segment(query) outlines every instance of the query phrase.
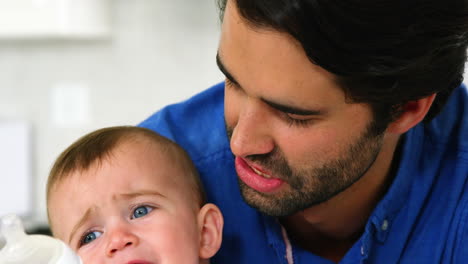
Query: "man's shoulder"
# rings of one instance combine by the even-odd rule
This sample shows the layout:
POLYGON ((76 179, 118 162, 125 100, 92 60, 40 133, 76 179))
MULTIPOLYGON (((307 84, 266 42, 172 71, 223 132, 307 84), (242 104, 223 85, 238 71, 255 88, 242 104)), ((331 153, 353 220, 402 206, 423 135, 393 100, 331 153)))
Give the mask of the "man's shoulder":
POLYGON ((457 215, 454 220, 454 230, 455 230, 454 234, 455 238, 453 239, 454 263, 463 263, 468 260, 468 186, 465 184, 465 192, 459 204, 458 208, 457 215))
POLYGON ((381 225, 382 219, 386 219, 391 227, 383 230, 376 226, 379 236, 386 239, 387 243, 376 253, 375 258, 379 260, 385 258, 390 261, 390 255, 395 258, 392 263, 410 263, 413 259, 418 259, 425 263, 464 263, 453 261, 458 258, 467 258, 468 238, 468 176, 468 121, 467 117, 468 101, 466 86, 460 86, 454 92, 440 114, 429 123, 417 125, 405 135, 401 149, 398 171, 387 193, 375 212, 375 222, 381 225))
POLYGON ((198 159, 215 152, 220 151, 228 144, 224 124, 224 83, 219 83, 184 101, 176 104, 169 105, 158 111, 142 122, 138 126, 149 128, 174 141, 186 150, 194 160, 198 159))
MULTIPOLYGON (((431 122, 416 129, 411 135, 412 149, 406 154, 419 153, 419 155, 407 156, 408 161, 415 164, 404 168, 409 168, 414 179, 411 189, 413 193, 410 197, 421 201, 420 211, 415 212, 418 216, 416 222, 412 227, 414 231, 411 237, 416 238, 413 242, 423 239, 428 241, 427 247, 436 246, 432 253, 435 259, 439 258, 444 263, 464 263, 460 260, 468 258, 468 114, 468 89, 463 85, 455 90, 449 99, 442 112, 431 122)), ((417 243, 408 243, 414 246, 415 252, 419 252, 417 243)), ((413 203, 412 199, 407 199, 406 204, 413 203)), ((418 205, 407 208, 418 208, 418 205)), ((411 257, 410 252, 405 253, 411 257)))

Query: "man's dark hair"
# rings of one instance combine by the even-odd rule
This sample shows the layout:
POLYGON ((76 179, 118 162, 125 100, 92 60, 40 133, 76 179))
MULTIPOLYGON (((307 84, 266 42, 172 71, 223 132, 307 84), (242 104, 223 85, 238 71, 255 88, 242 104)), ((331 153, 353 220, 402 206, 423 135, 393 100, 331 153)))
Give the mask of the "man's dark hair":
MULTIPOLYGON (((389 123, 399 116, 402 107, 405 103, 437 93, 436 98, 424 121, 429 121, 438 114, 453 90, 462 83, 468 39, 468 0, 229 0, 234 2, 243 19, 255 27, 271 29, 289 34, 301 44, 311 62, 336 75, 337 81, 351 102, 368 103, 373 109, 377 130, 383 131, 389 123)), ((227 0, 218 0, 222 19, 227 0)))

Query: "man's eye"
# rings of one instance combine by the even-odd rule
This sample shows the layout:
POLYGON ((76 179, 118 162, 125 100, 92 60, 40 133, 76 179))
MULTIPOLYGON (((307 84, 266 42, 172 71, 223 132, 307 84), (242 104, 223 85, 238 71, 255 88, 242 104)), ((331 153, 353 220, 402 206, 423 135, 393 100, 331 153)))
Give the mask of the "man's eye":
POLYGON ((140 206, 136 208, 135 209, 132 214, 132 219, 137 218, 138 218, 142 217, 146 215, 153 210, 153 208, 149 206, 140 206))
POLYGON ((80 240, 80 246, 86 245, 87 244, 93 241, 102 235, 102 232, 96 231, 91 231, 93 232, 86 233, 80 240))
POLYGON ((312 123, 313 119, 310 117, 301 116, 290 114, 286 114, 286 121, 287 121, 289 126, 295 125, 296 126, 306 127, 312 123))

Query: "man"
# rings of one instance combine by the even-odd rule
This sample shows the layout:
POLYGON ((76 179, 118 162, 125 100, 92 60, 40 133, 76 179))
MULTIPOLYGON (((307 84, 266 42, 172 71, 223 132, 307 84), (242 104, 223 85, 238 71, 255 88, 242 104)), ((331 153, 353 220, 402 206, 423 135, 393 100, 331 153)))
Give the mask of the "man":
POLYGON ((276 1, 228 0, 220 2, 223 20, 222 31, 217 57, 218 66, 226 77, 226 81, 180 104, 167 107, 141 124, 173 139, 189 152, 201 175, 211 201, 219 205, 225 217, 224 241, 221 250, 212 261, 219 263, 461 263, 468 258, 468 181, 468 92, 461 84, 468 40, 468 1, 362 1, 340 0, 276 1))

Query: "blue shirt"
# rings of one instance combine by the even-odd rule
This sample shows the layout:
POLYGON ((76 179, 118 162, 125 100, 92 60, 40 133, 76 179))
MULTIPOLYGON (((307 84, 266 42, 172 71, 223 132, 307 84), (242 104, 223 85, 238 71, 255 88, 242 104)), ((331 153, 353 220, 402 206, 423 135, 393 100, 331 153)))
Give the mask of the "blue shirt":
MULTIPOLYGON (((373 211, 361 236, 343 258, 340 263, 426 263, 468 263, 468 99, 466 87, 462 86, 455 90, 444 109, 430 124, 418 124, 404 135, 400 163, 395 177, 388 191, 373 211)), ((286 256, 286 243, 282 233, 282 228, 277 219, 262 214, 245 204, 239 191, 234 164, 234 157, 230 150, 224 124, 224 84, 221 83, 181 103, 168 106, 150 117, 139 125, 154 130, 178 143, 188 152, 198 169, 208 195, 208 200, 218 205, 223 213, 225 221, 222 247, 213 259, 211 263, 232 264, 248 263, 257 264, 288 263, 286 256)), ((295 264, 310 263, 333 263, 292 244, 292 257, 295 264)))

